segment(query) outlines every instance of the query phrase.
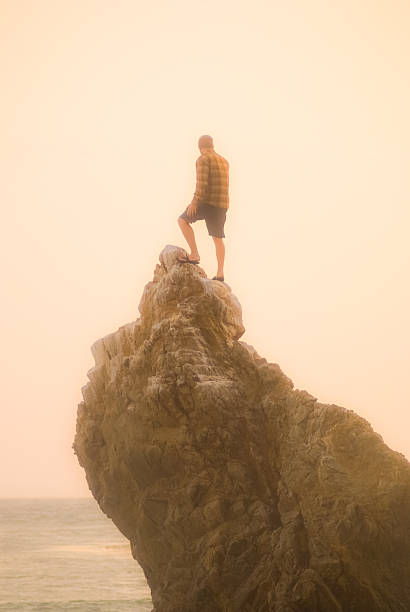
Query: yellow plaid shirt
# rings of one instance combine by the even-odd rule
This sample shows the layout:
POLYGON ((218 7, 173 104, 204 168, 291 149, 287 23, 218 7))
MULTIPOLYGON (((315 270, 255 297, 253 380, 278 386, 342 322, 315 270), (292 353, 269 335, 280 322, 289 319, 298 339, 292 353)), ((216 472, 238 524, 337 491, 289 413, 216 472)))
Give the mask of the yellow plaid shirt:
POLYGON ((206 203, 214 206, 229 209, 229 165, 228 161, 212 149, 209 149, 196 160, 196 189, 191 204, 206 203))

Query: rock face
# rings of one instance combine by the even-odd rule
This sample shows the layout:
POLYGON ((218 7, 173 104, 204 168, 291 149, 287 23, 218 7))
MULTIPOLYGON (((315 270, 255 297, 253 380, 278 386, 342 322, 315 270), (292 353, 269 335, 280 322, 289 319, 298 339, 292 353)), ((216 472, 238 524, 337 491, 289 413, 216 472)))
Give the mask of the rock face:
POLYGON ((84 401, 79 404, 74 448, 96 501, 131 543, 132 553, 143 569, 151 589, 155 612, 294 612, 298 611, 345 612, 410 611, 410 466, 403 456, 389 449, 363 418, 339 406, 321 404, 306 391, 296 390, 277 364, 268 363, 249 345, 238 340, 244 332, 240 305, 227 284, 210 280, 199 266, 176 263, 176 256, 185 251, 169 245, 162 252, 151 283, 146 284, 139 307, 141 317, 96 342, 92 348, 96 366, 87 373, 90 380, 82 390, 84 401))

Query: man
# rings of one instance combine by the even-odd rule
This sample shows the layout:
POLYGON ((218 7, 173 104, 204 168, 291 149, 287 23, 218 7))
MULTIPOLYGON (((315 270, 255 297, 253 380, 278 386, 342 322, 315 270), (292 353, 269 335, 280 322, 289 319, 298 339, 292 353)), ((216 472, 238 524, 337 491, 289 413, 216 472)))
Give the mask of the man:
POLYGON ((205 220, 208 232, 214 241, 217 261, 217 273, 212 280, 224 281, 224 270, 225 248, 223 240, 224 236, 224 226, 229 205, 229 164, 227 160, 215 152, 212 137, 208 135, 202 135, 197 142, 201 154, 196 161, 196 189, 191 203, 179 217, 178 222, 184 236, 190 248, 190 253, 185 259, 177 258, 182 263, 188 263, 199 264, 200 258, 191 224, 199 220, 205 220))

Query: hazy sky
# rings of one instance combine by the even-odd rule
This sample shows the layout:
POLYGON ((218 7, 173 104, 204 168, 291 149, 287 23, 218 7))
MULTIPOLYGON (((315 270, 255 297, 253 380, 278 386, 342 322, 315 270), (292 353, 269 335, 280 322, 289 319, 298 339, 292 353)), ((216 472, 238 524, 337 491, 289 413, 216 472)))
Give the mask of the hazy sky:
MULTIPOLYGON (((271 362, 277 362, 298 388, 307 390, 321 401, 345 406, 369 420, 388 445, 410 457, 410 334, 409 317, 410 211, 410 6, 407 0, 343 0, 231 1, 47 0, 0 0, 0 41, 1 280, 2 398, 0 433, 0 496, 89 496, 84 474, 72 452, 77 405, 93 359, 89 348, 94 341, 139 316, 137 308, 145 284, 151 280, 160 250, 167 244, 185 245, 176 220, 193 197, 198 136, 212 134, 216 150, 230 161, 231 201, 226 224, 226 280, 242 304, 246 341, 271 362)), ((216 273, 214 247, 203 223, 194 225, 204 268, 210 277, 216 273)))

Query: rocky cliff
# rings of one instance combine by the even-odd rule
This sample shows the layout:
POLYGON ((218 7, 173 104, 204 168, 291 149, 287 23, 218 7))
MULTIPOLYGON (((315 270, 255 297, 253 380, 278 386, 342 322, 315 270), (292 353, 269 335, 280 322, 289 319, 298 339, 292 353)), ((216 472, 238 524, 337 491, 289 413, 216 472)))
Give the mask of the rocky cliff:
POLYGON ((141 317, 96 342, 92 348, 96 366, 88 372, 89 381, 82 389, 84 400, 79 404, 74 448, 96 501, 131 543, 132 553, 143 569, 151 589, 155 612, 293 612, 300 611, 337 612, 410 611, 410 466, 403 456, 389 449, 364 419, 341 407, 320 403, 306 391, 297 390, 277 364, 268 363, 249 345, 239 340, 244 331, 240 305, 228 285, 208 279, 201 267, 176 263, 178 247, 167 246, 162 252, 151 283, 146 284, 139 307, 141 317))

